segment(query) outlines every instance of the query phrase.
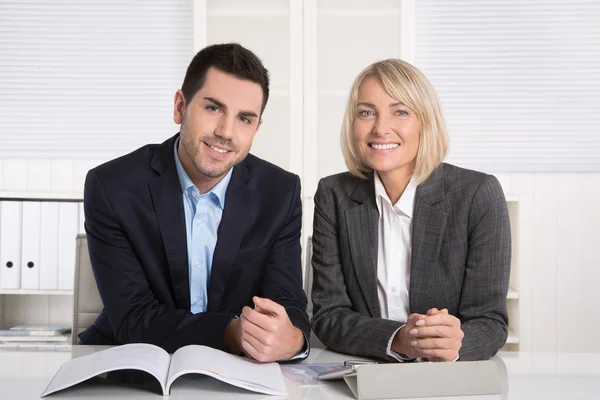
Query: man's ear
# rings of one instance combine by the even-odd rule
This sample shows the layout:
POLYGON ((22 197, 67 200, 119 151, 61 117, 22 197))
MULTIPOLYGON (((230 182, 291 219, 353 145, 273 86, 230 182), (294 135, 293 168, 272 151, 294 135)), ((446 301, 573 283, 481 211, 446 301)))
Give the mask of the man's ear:
POLYGON ((181 124, 183 120, 183 116, 185 111, 186 105, 185 98, 181 89, 180 89, 175 93, 174 100, 174 110, 173 119, 176 124, 181 124))

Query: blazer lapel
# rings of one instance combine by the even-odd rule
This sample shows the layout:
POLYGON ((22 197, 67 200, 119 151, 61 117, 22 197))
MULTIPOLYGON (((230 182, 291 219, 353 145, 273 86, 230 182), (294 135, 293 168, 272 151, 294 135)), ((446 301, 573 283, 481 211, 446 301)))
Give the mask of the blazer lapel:
POLYGON ((240 247, 241 240, 248 222, 251 200, 251 194, 246 184, 251 175, 243 162, 234 167, 225 198, 225 205, 217 233, 217 242, 214 250, 210 281, 208 288, 208 311, 218 311, 227 282, 233 270, 233 263, 240 247))
POLYGON ((368 308, 372 317, 381 317, 381 312, 377 294, 377 262, 378 240, 378 221, 379 215, 375 201, 373 176, 368 179, 360 182, 349 197, 360 205, 346 210, 345 215, 348 232, 350 253, 357 278, 368 308))
POLYGON ((182 194, 174 159, 174 145, 177 135, 158 147, 152 160, 151 167, 161 174, 149 183, 149 187, 153 201, 155 211, 163 241, 169 265, 172 286, 177 307, 181 309, 190 309, 189 279, 186 230, 182 194))
POLYGON ((447 221, 448 215, 439 203, 445 199, 444 180, 444 168, 442 164, 431 174, 429 178, 418 187, 415 196, 415 207, 413 216, 411 268, 409 293, 410 301, 410 311, 424 313, 430 303, 428 299, 432 296, 431 288, 437 272, 439 255, 447 221))

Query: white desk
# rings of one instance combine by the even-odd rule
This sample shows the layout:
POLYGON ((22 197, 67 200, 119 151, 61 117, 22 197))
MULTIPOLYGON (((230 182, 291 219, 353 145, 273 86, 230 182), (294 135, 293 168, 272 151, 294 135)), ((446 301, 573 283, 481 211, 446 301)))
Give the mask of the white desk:
MULTIPOLYGON (((558 399, 576 400, 583 399, 600 399, 600 354, 550 354, 536 355, 521 353, 501 353, 496 362, 506 366, 508 382, 508 396, 505 387, 502 396, 488 396, 484 399, 530 400, 535 399, 551 400, 558 399)), ((72 346, 59 351, 45 350, 32 351, 0 349, 0 400, 20 400, 39 399, 42 392, 54 374, 65 361, 103 348, 94 346, 72 346)), ((276 399, 280 397, 258 395, 239 389, 210 378, 193 376, 180 378, 172 386, 170 400, 185 399, 219 399, 244 398, 249 400, 258 399, 276 399)), ((97 381, 93 383, 81 384, 48 397, 48 399, 88 399, 92 398, 117 400, 122 399, 158 399, 162 397, 157 387, 154 391, 149 390, 148 386, 140 387, 129 385, 104 384, 97 381)), ((344 382, 324 382, 321 386, 310 388, 300 388, 286 380, 290 399, 354 399, 344 382)), ((309 359, 305 362, 318 363, 338 362, 351 358, 357 358, 334 353, 328 350, 317 348, 312 350, 309 359)), ((468 397, 469 400, 483 399, 485 397, 468 397)), ((435 378, 431 377, 431 384, 435 384, 435 378)))

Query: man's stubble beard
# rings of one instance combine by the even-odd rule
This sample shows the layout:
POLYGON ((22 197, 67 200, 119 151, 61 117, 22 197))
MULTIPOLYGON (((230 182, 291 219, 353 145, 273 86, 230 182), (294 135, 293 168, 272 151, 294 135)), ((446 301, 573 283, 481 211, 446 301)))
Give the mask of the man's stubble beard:
POLYGON ((208 139, 216 139, 217 142, 222 142, 224 141, 215 135, 204 135, 198 139, 197 143, 192 143, 185 139, 186 135, 186 128, 183 122, 181 126, 180 140, 184 150, 192 162, 195 169, 201 174, 212 179, 218 178, 224 175, 233 167, 241 162, 247 157, 249 150, 244 153, 238 153, 237 156, 224 166, 212 166, 205 160, 201 159, 200 146, 206 146, 205 141, 210 142, 212 141, 208 139))

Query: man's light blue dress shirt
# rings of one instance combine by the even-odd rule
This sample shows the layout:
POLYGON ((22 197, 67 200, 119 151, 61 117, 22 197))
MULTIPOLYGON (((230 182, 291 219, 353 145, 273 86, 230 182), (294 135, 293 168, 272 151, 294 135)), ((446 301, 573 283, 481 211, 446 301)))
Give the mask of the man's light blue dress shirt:
POLYGON ((231 177, 233 169, 214 187, 208 193, 200 194, 181 164, 177 151, 179 139, 175 141, 174 152, 176 167, 182 191, 185 215, 189 274, 191 312, 195 314, 206 311, 208 299, 207 290, 210 277, 213 255, 217 240, 217 231, 221 220, 225 202, 226 193, 231 177))

